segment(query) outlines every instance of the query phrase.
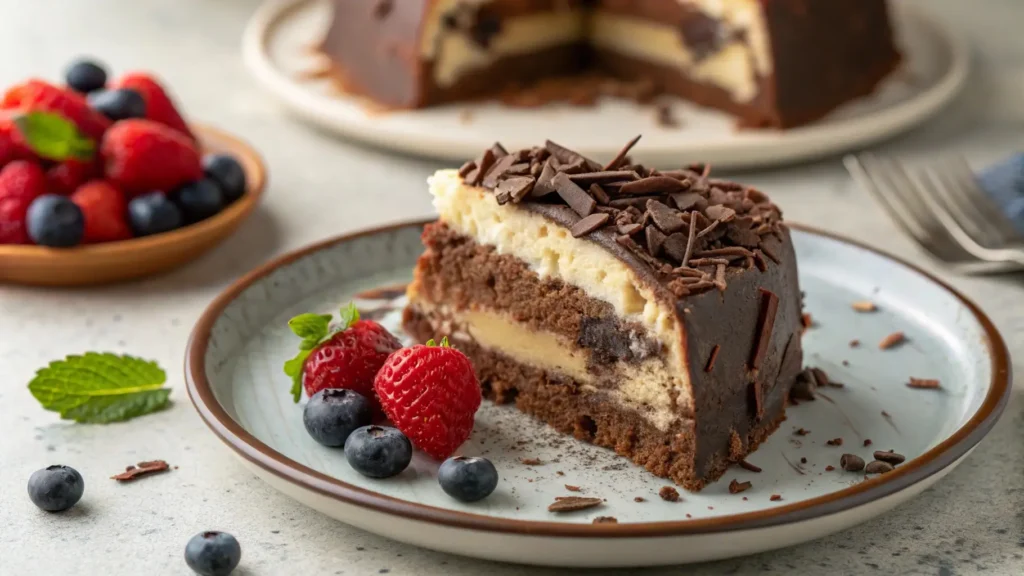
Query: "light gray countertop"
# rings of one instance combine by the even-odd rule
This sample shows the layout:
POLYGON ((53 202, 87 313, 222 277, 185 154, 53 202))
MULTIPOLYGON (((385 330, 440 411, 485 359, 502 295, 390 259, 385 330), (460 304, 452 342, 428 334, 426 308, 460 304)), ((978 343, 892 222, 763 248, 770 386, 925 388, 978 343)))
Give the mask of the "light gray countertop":
MULTIPOLYGON (((182 549, 192 533, 217 527, 237 535, 244 551, 242 574, 410 574, 496 575, 557 574, 565 571, 486 563, 418 549, 351 528, 305 508, 269 488, 244 469, 199 420, 188 401, 180 368, 190 327, 210 299, 241 273, 277 254, 341 232, 431 214, 423 179, 438 166, 428 161, 393 156, 335 140, 289 118, 245 73, 239 53, 240 34, 257 0, 0 0, 0 86, 34 75, 56 77, 67 61, 79 54, 96 54, 116 69, 148 68, 166 77, 192 117, 238 133, 261 150, 269 164, 271 187, 254 218, 215 252, 170 275, 122 286, 70 291, 0 286, 0 574, 187 574, 182 549), (46 361, 90 350, 114 350, 157 360, 167 370, 175 404, 170 410, 124 424, 105 426, 72 425, 41 409, 23 386, 46 361), (71 514, 42 515, 27 499, 24 486, 31 472, 53 462, 75 466, 87 477, 86 498, 71 514), (171 474, 121 486, 105 478, 128 464, 158 457, 180 467, 171 474)), ((646 574, 965 574, 1020 575, 1024 563, 1024 403, 1017 394, 996 429, 958 469, 914 501, 860 527, 799 547, 694 567, 651 570, 646 574)), ((1019 0, 919 0, 952 26, 968 34, 975 46, 975 71, 966 94, 934 121, 882 148, 913 154, 959 150, 981 163, 1024 148, 1024 7, 1019 0)), ((850 183, 837 158, 802 166, 742 176, 773 195, 791 220, 823 226, 923 264, 965 292, 993 316, 1014 354, 1024 345, 1024 277, 972 278, 954 276, 932 266, 891 224, 869 197, 850 183)))

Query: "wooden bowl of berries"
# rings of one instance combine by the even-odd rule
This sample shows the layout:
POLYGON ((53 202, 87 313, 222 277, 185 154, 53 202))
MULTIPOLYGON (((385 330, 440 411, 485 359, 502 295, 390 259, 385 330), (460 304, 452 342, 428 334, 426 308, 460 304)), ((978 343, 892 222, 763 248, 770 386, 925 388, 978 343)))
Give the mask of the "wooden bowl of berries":
POLYGON ((148 73, 130 73, 110 82, 102 66, 81 60, 68 69, 65 87, 34 79, 8 89, 0 102, 0 282, 53 286, 75 286, 123 281, 167 271, 194 259, 230 235, 257 205, 267 177, 261 157, 244 142, 217 129, 185 122, 165 89, 148 73))

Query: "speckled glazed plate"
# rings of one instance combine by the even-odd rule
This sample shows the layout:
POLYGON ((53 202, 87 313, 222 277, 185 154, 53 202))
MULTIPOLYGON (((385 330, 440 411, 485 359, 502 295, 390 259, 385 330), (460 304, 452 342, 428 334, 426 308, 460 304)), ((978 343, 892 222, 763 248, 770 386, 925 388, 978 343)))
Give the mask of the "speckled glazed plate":
POLYGON ((512 150, 532 146, 538 133, 558 134, 558 141, 590 157, 613 157, 623 143, 638 133, 644 133, 644 150, 637 152, 637 161, 654 166, 678 166, 682 158, 707 162, 719 169, 761 166, 794 162, 855 149, 909 129, 935 114, 961 90, 969 73, 970 51, 965 42, 922 12, 901 3, 893 3, 898 40, 905 57, 904 69, 890 78, 873 96, 851 103, 813 125, 787 131, 735 129, 735 121, 727 115, 680 102, 673 103, 673 115, 680 121, 676 127, 659 126, 653 107, 606 99, 593 108, 552 105, 538 108, 514 109, 494 103, 469 103, 415 111, 383 113, 357 98, 339 92, 334 83, 310 73, 323 67, 323 59, 310 48, 322 38, 331 19, 331 3, 324 0, 268 0, 252 16, 243 39, 243 59, 257 81, 295 115, 327 131, 390 150, 458 162, 475 157, 497 139, 512 150))
POLYGON ((814 325, 804 336, 808 363, 822 368, 844 386, 824 389, 817 400, 791 407, 781 428, 747 460, 763 470, 759 473, 736 468, 700 493, 683 493, 680 502, 662 501, 657 492, 669 483, 604 450, 558 435, 512 408, 485 404, 478 414, 473 435, 460 452, 490 457, 501 473, 499 488, 487 500, 467 506, 444 495, 435 478, 437 463, 417 454, 412 466, 397 477, 382 481, 363 478, 348 466, 341 451, 324 448, 307 436, 301 421, 301 406, 292 403, 281 364, 295 352, 296 341, 286 326, 287 318, 305 311, 334 311, 351 299, 397 332, 403 286, 421 250, 419 222, 339 237, 283 257, 252 272, 215 300, 198 322, 187 350, 186 371, 190 396, 204 421, 255 473, 283 493, 323 513, 372 532, 428 548, 501 561, 568 566, 660 565, 717 559, 787 546, 833 533, 882 514, 926 489, 957 465, 994 425, 1009 395, 1010 371, 1006 347, 990 321, 971 303, 929 275, 865 247, 810 230, 794 230, 801 280, 814 325), (872 477, 837 470, 844 451, 870 459, 873 450, 890 448, 908 457, 894 472, 872 477), (581 494, 606 500, 599 508, 559 516, 546 510, 555 497, 571 495, 565 485, 579 486, 581 494), (911 389, 905 385, 910 377, 940 379, 941 390, 911 389), (877 343, 896 330, 908 339, 898 347, 880 351, 877 343), (878 304, 876 313, 855 313, 850 304, 865 299, 878 304), (729 494, 731 479, 753 483, 743 494, 729 494), (592 524, 596 516, 615 516, 618 524, 592 524), (526 466, 521 460, 537 458, 543 464, 526 466), (827 444, 841 437, 842 447, 827 444))

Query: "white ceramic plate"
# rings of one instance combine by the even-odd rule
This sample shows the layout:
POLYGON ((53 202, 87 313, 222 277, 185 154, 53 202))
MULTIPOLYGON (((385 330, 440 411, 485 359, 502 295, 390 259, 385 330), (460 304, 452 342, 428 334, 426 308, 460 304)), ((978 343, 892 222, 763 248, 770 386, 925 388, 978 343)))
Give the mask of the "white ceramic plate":
POLYGON ((310 49, 324 34, 330 18, 331 5, 321 0, 271 0, 253 15, 243 39, 244 61, 261 85, 298 116, 320 127, 346 137, 399 152, 460 162, 476 156, 497 139, 512 150, 534 145, 539 135, 557 136, 560 142, 590 157, 613 157, 625 141, 643 132, 644 144, 636 159, 648 165, 677 167, 684 161, 710 162, 719 169, 750 167, 787 163, 850 150, 899 133, 932 116, 958 93, 967 77, 970 54, 965 42, 918 11, 897 5, 895 16, 900 45, 906 57, 905 68, 887 81, 877 94, 844 107, 816 124, 787 131, 737 130, 731 116, 678 102, 675 115, 683 121, 679 128, 663 128, 656 123, 651 108, 608 99, 592 109, 553 105, 541 108, 513 109, 494 103, 463 104, 418 111, 384 113, 368 111, 359 99, 340 94, 328 80, 310 80, 306 74, 322 61, 310 49))
POLYGON ((460 453, 490 457, 502 475, 497 492, 477 505, 460 504, 445 495, 435 481, 436 463, 418 453, 410 469, 386 481, 366 479, 349 468, 342 452, 322 447, 308 437, 301 422, 301 406, 292 403, 281 364, 295 352, 296 340, 285 325, 288 318, 304 311, 333 311, 359 294, 358 305, 396 331, 402 292, 388 289, 404 284, 420 251, 420 222, 337 238, 281 258, 247 275, 214 301, 197 324, 185 360, 190 395, 205 422, 258 475, 285 494, 339 520, 401 541, 448 552, 503 561, 569 566, 658 565, 700 561, 753 553, 815 539, 882 514, 924 490, 953 468, 995 423, 1009 394, 1009 368, 1006 347, 988 319, 967 300, 925 273, 861 246, 800 228, 794 232, 802 287, 815 324, 804 336, 807 363, 823 368, 846 387, 824 389, 820 399, 789 408, 786 422, 748 460, 764 470, 756 473, 736 468, 698 494, 685 493, 678 504, 660 500, 658 490, 670 484, 608 451, 558 435, 512 408, 483 405, 472 436, 460 453), (863 474, 824 470, 847 451, 871 459, 872 450, 892 448, 909 459, 892 473, 867 479, 863 474), (607 499, 602 507, 566 515, 551 514, 546 507, 558 496, 571 495, 565 484, 582 487, 582 494, 607 499), (942 390, 910 389, 904 385, 910 376, 941 379, 942 390), (907 343, 883 352, 876 343, 896 329, 907 334, 907 343), (868 298, 879 305, 878 313, 855 313, 850 303, 868 298), (754 483, 749 491, 734 496, 726 489, 731 479, 754 483), (616 516, 618 524, 592 525, 595 516, 616 516), (524 466, 520 458, 540 458, 544 465, 524 466), (825 444, 842 437, 842 448, 825 444), (855 337, 863 343, 856 349, 848 344, 855 337), (805 436, 793 434, 799 427, 811 431, 805 436))

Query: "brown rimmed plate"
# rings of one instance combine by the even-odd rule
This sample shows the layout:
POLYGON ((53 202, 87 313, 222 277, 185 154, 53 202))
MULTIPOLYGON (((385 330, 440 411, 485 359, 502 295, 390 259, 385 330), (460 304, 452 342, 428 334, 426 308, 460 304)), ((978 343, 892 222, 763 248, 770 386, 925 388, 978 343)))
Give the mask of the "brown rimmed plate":
POLYGON ((41 286, 76 286, 102 284, 139 278, 171 270, 193 260, 214 247, 227 237, 248 217, 259 202, 265 188, 266 170, 260 155, 246 143, 229 134, 205 125, 192 125, 192 129, 201 143, 204 153, 229 153, 237 158, 246 172, 248 188, 245 195, 211 218, 167 233, 117 242, 85 245, 67 249, 57 249, 38 246, 0 245, 0 281, 41 286))
POLYGON ((281 257, 246 275, 217 298, 198 321, 186 351, 185 368, 189 394, 204 421, 257 475, 289 497, 349 524, 399 540, 433 549, 494 560, 561 566, 631 566, 687 563, 747 554, 809 541, 868 520, 917 495, 954 468, 995 424, 1010 394, 1010 366, 1005 344, 992 324, 976 306, 935 277, 864 246, 806 228, 794 227, 802 287, 816 324, 805 336, 806 358, 846 386, 825 391, 828 400, 791 407, 781 428, 748 459, 763 471, 730 470, 721 481, 674 504, 660 499, 657 491, 667 483, 607 451, 556 434, 509 407, 484 406, 478 414, 476 428, 461 453, 490 457, 502 474, 498 490, 483 502, 462 505, 446 496, 435 481, 436 463, 418 454, 405 473, 384 481, 362 478, 348 466, 341 452, 317 445, 303 430, 300 407, 292 403, 281 364, 295 352, 296 340, 285 326, 288 318, 303 311, 332 311, 354 298, 361 309, 396 330, 402 302, 401 290, 420 251, 421 221, 342 236, 281 257), (872 477, 836 470, 843 451, 869 458, 877 448, 893 448, 908 458, 892 472, 872 477), (556 496, 596 496, 605 500, 598 508, 557 516, 546 509, 556 496), (881 352, 874 344, 898 329, 909 338, 905 345, 881 352), (911 376, 940 379, 940 390, 909 389, 905 384, 911 376), (871 299, 880 309, 872 315, 854 312, 851 302, 871 299), (753 482, 743 494, 728 494, 730 479, 753 482), (617 524, 592 524, 596 516, 615 516, 617 524), (843 449, 825 444, 827 439, 845 438, 843 449), (855 350, 848 345, 854 337, 866 343, 855 350), (792 434, 798 427, 812 431, 804 437, 792 434), (538 459, 544 464, 523 464, 523 458, 538 459), (565 485, 579 486, 581 493, 569 492, 565 485))

